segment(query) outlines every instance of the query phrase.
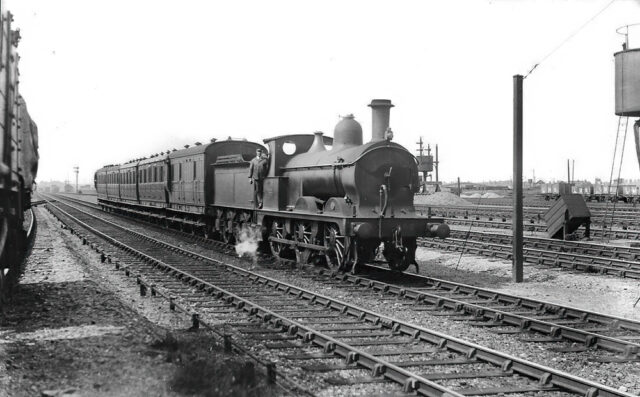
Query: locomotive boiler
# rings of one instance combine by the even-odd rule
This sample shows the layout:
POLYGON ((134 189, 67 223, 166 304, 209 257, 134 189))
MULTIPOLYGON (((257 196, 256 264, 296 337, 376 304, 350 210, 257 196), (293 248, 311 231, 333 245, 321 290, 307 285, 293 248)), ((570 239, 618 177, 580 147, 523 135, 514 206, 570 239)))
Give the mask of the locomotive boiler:
POLYGON ((373 260, 379 250, 393 270, 403 270, 415 262, 416 240, 422 236, 448 237, 449 229, 440 218, 417 212, 413 204, 414 193, 419 189, 417 162, 414 156, 402 146, 393 142, 389 121, 391 101, 378 99, 371 102, 373 117, 372 139, 364 144, 362 128, 352 115, 344 116, 335 128, 333 139, 321 133, 285 135, 264 139, 265 146, 244 140, 213 140, 209 143, 161 154, 120 165, 104 167, 96 172, 96 186, 99 201, 105 209, 123 212, 218 238, 230 243, 246 236, 247 229, 252 229, 276 257, 295 257, 301 263, 324 264, 334 269, 355 269, 358 264, 373 260), (262 207, 253 202, 253 186, 248 180, 250 161, 257 149, 269 152, 268 170, 265 178, 257 181, 264 190, 262 207), (144 194, 153 186, 156 193, 144 194))

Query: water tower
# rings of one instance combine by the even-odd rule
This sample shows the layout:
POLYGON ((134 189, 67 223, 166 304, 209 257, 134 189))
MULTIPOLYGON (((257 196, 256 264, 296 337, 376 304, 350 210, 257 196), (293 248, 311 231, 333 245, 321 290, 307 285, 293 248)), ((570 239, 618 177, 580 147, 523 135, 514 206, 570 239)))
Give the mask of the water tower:
MULTIPOLYGON (((640 47, 638 47, 640 40, 640 24, 633 24, 618 28, 616 32, 624 36, 624 41, 622 45, 622 51, 614 53, 615 63, 615 114, 620 116, 619 127, 619 133, 622 129, 626 133, 629 117, 640 117, 640 47), (630 33, 633 33, 634 42, 630 42, 630 33)), ((640 118, 634 124, 634 133, 637 157, 640 165, 640 118)))
POLYGON ((631 48, 629 40, 629 34, 630 28, 636 27, 640 36, 640 24, 628 25, 620 28, 616 31, 624 36, 623 50, 614 54, 615 60, 615 112, 617 116, 632 117, 640 117, 640 48, 631 48))

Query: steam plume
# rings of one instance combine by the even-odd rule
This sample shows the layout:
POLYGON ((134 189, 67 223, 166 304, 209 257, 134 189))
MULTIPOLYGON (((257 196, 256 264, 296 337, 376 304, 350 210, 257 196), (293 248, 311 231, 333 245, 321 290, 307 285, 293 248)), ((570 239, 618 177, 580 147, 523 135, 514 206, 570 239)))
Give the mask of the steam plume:
POLYGON ((260 239, 260 234, 258 228, 253 228, 249 226, 243 226, 238 236, 237 242, 235 246, 235 250, 239 257, 243 257, 243 256, 252 258, 254 265, 257 264, 257 252, 260 239))

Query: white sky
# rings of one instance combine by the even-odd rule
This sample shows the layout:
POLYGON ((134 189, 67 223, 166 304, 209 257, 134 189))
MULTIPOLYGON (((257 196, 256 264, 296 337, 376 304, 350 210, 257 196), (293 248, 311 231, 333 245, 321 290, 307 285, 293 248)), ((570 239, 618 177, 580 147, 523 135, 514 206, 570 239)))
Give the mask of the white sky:
MULTIPOLYGON (((419 136, 440 147, 440 179, 487 180, 510 179, 512 171, 512 75, 525 73, 610 1, 576 1, 303 1, 9 0, 8 5, 21 32, 21 91, 39 128, 41 160, 38 181, 73 179, 72 166, 80 165, 80 181, 92 181, 94 171, 104 164, 121 162, 194 142, 231 136, 257 140, 284 133, 310 133, 318 129, 331 135, 340 114, 354 113, 364 130, 365 142, 370 137, 371 113, 367 105, 373 97, 393 100, 391 123, 397 141, 413 151, 419 136)), ((551 178, 566 179, 566 158, 576 159, 575 179, 601 177, 608 180, 617 125, 613 100, 613 53, 621 50, 622 37, 614 33, 618 26, 640 22, 640 1, 618 0, 525 79, 524 177, 551 178)), ((622 177, 640 178, 631 129, 628 136, 622 177)))

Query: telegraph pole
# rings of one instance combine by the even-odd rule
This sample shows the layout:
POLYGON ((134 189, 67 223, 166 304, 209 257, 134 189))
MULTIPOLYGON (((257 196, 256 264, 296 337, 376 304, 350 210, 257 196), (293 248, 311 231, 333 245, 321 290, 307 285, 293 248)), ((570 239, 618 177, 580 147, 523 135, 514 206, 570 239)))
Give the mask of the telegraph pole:
POLYGON ((438 192, 440 191, 439 182, 439 167, 438 148, 438 144, 436 144, 435 149, 435 168, 436 188, 436 192, 438 192))
POLYGON ((512 280, 517 283, 523 282, 523 196, 522 178, 523 160, 523 75, 515 75, 513 78, 513 179, 513 223, 512 228, 513 232, 512 261, 512 280))
POLYGON ((73 169, 76 175, 76 178, 75 191, 77 195, 79 192, 78 186, 78 182, 79 166, 74 166, 73 169))

